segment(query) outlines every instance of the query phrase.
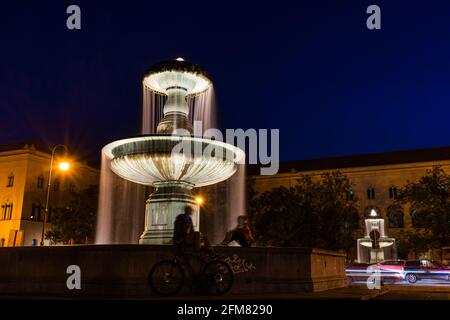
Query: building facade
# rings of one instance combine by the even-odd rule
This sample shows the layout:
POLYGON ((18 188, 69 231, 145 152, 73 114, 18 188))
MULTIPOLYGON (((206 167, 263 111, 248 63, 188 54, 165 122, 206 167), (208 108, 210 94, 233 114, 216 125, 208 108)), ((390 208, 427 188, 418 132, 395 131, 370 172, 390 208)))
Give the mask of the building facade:
MULTIPOLYGON (((41 239, 45 208, 49 172, 50 168, 51 154, 43 148, 33 143, 17 143, 19 144, 4 145, 0 146, 0 246, 30 246, 39 245, 41 239)), ((57 166, 53 168, 50 194, 48 223, 45 230, 51 229, 51 209, 57 207, 62 207, 68 203, 71 193, 85 189, 92 185, 99 185, 99 170, 82 163, 76 162, 71 163, 71 169, 66 172, 59 171, 57 166)), ((58 160, 55 156, 54 166, 58 160)))
POLYGON ((353 188, 348 195, 358 197, 361 226, 364 227, 364 219, 374 208, 381 217, 385 219, 386 233, 395 238, 399 231, 414 227, 414 213, 408 205, 402 206, 396 205, 395 201, 398 189, 404 186, 409 182, 417 181, 435 166, 440 166, 446 173, 450 175, 450 147, 440 147, 425 149, 360 155, 310 160, 294 161, 281 163, 278 174, 270 176, 259 175, 259 167, 252 167, 248 170, 250 179, 256 192, 261 193, 280 186, 289 187, 294 186, 301 175, 306 174, 319 179, 323 173, 331 171, 338 170, 344 174, 352 181, 353 188))

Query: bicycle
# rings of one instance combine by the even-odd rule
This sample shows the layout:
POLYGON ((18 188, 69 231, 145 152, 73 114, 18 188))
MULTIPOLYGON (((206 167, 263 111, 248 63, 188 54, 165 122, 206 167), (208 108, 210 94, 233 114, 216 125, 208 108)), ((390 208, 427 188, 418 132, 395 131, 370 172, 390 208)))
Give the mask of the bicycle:
POLYGON ((178 294, 185 284, 186 276, 185 270, 188 268, 193 277, 193 285, 197 284, 204 293, 214 295, 222 295, 228 292, 231 288, 234 281, 234 275, 232 270, 228 263, 222 261, 220 256, 216 255, 202 255, 196 256, 191 254, 190 256, 198 259, 202 264, 201 271, 196 273, 189 262, 183 257, 177 256, 173 259, 162 260, 155 264, 149 273, 148 280, 150 286, 155 293, 161 296, 172 296, 178 294))

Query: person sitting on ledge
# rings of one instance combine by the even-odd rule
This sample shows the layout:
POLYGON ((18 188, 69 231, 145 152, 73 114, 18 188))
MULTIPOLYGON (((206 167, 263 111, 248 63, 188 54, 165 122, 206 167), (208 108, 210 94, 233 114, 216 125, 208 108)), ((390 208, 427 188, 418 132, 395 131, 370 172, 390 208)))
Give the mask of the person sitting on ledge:
POLYGON ((225 238, 220 245, 227 245, 233 241, 236 241, 240 246, 244 247, 248 247, 252 245, 255 241, 250 228, 248 224, 248 218, 244 215, 240 215, 237 220, 239 224, 235 228, 227 232, 225 238))
POLYGON ((191 206, 186 206, 184 210, 184 214, 179 214, 176 218, 174 224, 173 244, 175 248, 176 254, 179 256, 183 255, 187 252, 198 252, 202 248, 211 249, 208 239, 204 236, 202 237, 201 233, 194 230, 192 219, 193 210, 191 206))

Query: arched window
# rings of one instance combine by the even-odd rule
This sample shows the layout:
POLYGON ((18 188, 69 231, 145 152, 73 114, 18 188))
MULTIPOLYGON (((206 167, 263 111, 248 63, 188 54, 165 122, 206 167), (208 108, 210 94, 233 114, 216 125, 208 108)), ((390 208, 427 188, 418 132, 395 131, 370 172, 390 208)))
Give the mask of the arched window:
POLYGON ((59 179, 55 179, 53 183, 53 191, 58 192, 60 188, 60 183, 59 179))
POLYGON ((370 199, 375 199, 375 191, 373 187, 369 187, 367 190, 367 198, 370 199))
POLYGON ((37 180, 37 188, 42 189, 44 184, 44 179, 43 175, 40 175, 37 180))
POLYGON ((397 205, 393 205, 393 206, 388 207, 387 212, 388 224, 389 228, 403 228, 404 226, 404 215, 403 211, 401 207, 397 205))
POLYGON ((13 205, 11 202, 10 204, 6 205, 7 209, 7 210, 6 214, 7 212, 6 220, 10 220, 12 219, 13 205))
POLYGON ((6 203, 1 206, 0 216, 0 220, 11 220, 12 218, 13 204, 11 203, 6 203))
POLYGON ((392 186, 392 187, 389 188, 389 197, 392 199, 396 199, 397 197, 397 187, 392 186))
POLYGON ((412 209, 410 212, 412 226, 415 228, 424 228, 428 226, 429 226, 429 221, 423 213, 417 212, 417 210, 416 209, 412 209))
POLYGON ((13 187, 14 183, 14 174, 12 173, 8 176, 7 185, 6 187, 13 187))
POLYGON ((352 189, 348 189, 350 190, 347 190, 346 197, 347 200, 353 200, 354 198, 354 193, 352 189))
POLYGON ((0 247, 4 247, 5 243, 5 239, 3 237, 0 241, 0 247))
POLYGON ((38 221, 42 220, 41 213, 43 208, 42 207, 41 203, 37 202, 35 202, 34 204, 33 202, 32 210, 30 218, 30 220, 38 221))

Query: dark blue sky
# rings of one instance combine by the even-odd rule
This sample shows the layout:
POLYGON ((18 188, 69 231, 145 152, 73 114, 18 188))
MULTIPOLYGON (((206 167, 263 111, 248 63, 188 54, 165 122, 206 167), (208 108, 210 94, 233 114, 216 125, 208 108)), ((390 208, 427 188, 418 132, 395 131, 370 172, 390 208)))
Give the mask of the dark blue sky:
POLYGON ((65 142, 80 154, 94 160, 99 158, 101 147, 112 140, 139 133, 141 112, 141 78, 146 69, 155 62, 181 56, 204 67, 214 78, 220 111, 220 123, 223 128, 279 128, 281 137, 281 159, 285 160, 450 145, 450 1, 413 2, 409 1, 291 1, 254 2, 242 1, 183 1, 22 1, 12 4, 2 4, 0 16, 0 143, 32 139, 40 139, 51 144, 65 142), (82 9, 82 31, 66 30, 66 6, 77 3, 82 9), (371 31, 366 28, 366 7, 377 3, 382 9, 382 30, 371 31))

